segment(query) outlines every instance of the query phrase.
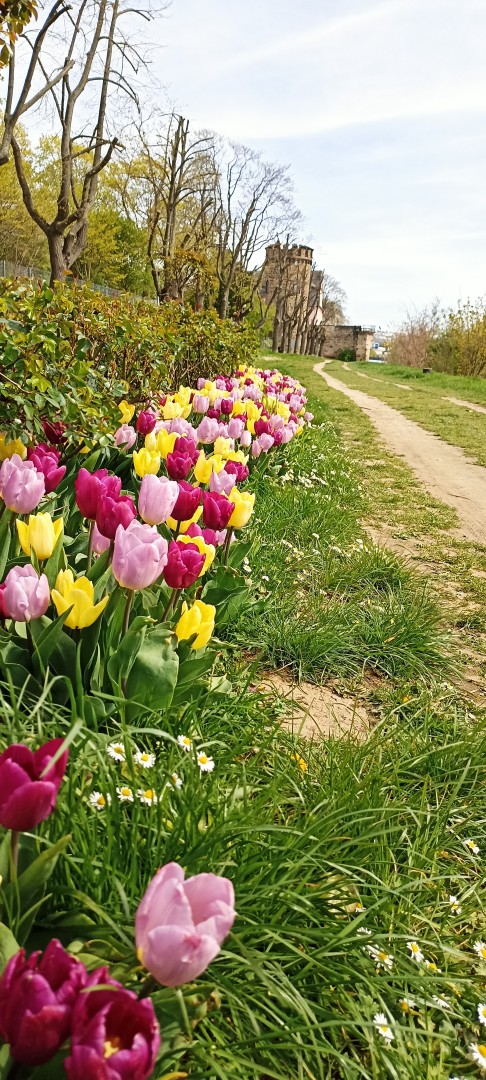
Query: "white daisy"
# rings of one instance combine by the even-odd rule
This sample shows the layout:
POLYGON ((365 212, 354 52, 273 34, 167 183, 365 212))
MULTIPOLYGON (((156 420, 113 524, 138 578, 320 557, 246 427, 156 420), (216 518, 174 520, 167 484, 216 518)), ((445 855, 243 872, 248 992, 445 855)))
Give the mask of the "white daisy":
POLYGON ((486 1071, 486 1044, 481 1044, 472 1043, 469 1047, 470 1052, 473 1059, 480 1067, 484 1071, 486 1071))
POLYGON ((377 968, 386 968, 391 971, 393 967, 393 955, 389 954, 385 951, 378 948, 372 945, 368 945, 367 948, 371 958, 375 961, 377 968))
POLYGON ((168 786, 173 786, 178 789, 181 789, 183 785, 182 779, 175 773, 171 774, 171 779, 168 784, 168 786))
POLYGON ((371 936, 372 932, 370 929, 362 926, 362 927, 357 928, 356 933, 360 935, 371 936))
POLYGON ((156 759, 155 755, 152 753, 141 751, 137 751, 134 755, 134 761, 143 768, 146 769, 152 768, 154 766, 156 759))
POLYGON ((425 960, 425 966, 427 970, 436 974, 441 974, 441 970, 434 961, 425 960))
POLYGON ((403 1012, 406 1014, 410 1013, 417 1008, 415 1000, 410 998, 405 997, 400 999, 398 1003, 403 1012))
POLYGON ((351 913, 358 914, 363 913, 366 909, 364 905, 360 902, 356 902, 351 905, 349 909, 351 913))
POLYGON ((199 766, 201 772, 212 772, 215 766, 213 758, 209 757, 203 752, 199 752, 197 755, 197 762, 199 766))
POLYGON ((177 738, 177 742, 181 748, 188 752, 192 749, 192 740, 187 736, 180 734, 177 738))
POLYGON ((137 795, 141 803, 148 806, 156 805, 158 801, 158 798, 153 789, 147 789, 145 790, 138 790, 137 795))
POLYGON ((486 1025, 486 1004, 479 1004, 477 1008, 479 1022, 483 1025, 486 1025))
POLYGON ((433 995, 432 1000, 436 1007, 446 1010, 450 1010, 451 1006, 449 1000, 441 996, 433 995))
POLYGON ((108 755, 115 760, 118 761, 124 762, 126 759, 125 749, 122 743, 118 742, 113 742, 108 745, 107 750, 108 755))
POLYGON ((98 791, 94 791, 90 793, 89 800, 90 804, 94 807, 99 811, 101 811, 105 809, 107 805, 109 805, 111 801, 111 795, 107 794, 106 796, 102 793, 98 791))
POLYGON ((424 959, 424 955, 416 941, 407 941, 407 947, 410 951, 412 960, 413 958, 417 963, 421 963, 424 959))
POLYGON ((473 839, 467 839, 463 841, 465 847, 466 847, 475 855, 479 854, 480 849, 473 839))
POLYGON ((450 894, 449 899, 449 903, 451 911, 455 914, 461 914, 462 908, 456 896, 450 894))
POLYGON ((382 1013, 377 1013, 373 1018, 373 1022, 377 1030, 386 1042, 391 1042, 394 1038, 394 1034, 389 1024, 386 1016, 382 1013))
POLYGON ((116 791, 120 802, 124 802, 126 801, 133 802, 134 800, 133 792, 131 788, 127 786, 116 787, 116 791))
POLYGON ((486 943, 482 941, 477 941, 474 945, 474 950, 478 955, 481 959, 486 960, 486 943))

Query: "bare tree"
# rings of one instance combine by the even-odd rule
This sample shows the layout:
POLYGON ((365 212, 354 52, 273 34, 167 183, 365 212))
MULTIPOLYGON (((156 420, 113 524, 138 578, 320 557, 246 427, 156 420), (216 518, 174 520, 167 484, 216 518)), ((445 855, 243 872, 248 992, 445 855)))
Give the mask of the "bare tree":
POLYGON ((56 197, 57 207, 54 216, 49 219, 41 213, 24 167, 22 148, 16 137, 11 117, 11 104, 13 100, 15 73, 10 78, 4 131, 9 130, 16 170, 25 206, 32 219, 45 234, 49 249, 52 282, 61 279, 80 255, 86 244, 90 210, 94 205, 99 175, 110 160, 116 148, 121 145, 117 136, 110 134, 107 111, 109 91, 114 96, 119 91, 135 100, 136 95, 132 87, 133 77, 143 62, 139 49, 121 33, 120 20, 127 14, 150 18, 150 10, 126 6, 119 0, 77 0, 69 6, 56 0, 42 29, 36 37, 31 59, 19 97, 23 103, 20 116, 50 90, 59 127, 61 149, 56 197), (60 69, 51 77, 47 70, 45 56, 58 45, 59 26, 66 51, 60 69), (30 97, 30 90, 39 74, 43 80, 41 89, 30 97), (61 18, 54 37, 51 30, 61 18), (78 115, 84 120, 78 130, 78 115))

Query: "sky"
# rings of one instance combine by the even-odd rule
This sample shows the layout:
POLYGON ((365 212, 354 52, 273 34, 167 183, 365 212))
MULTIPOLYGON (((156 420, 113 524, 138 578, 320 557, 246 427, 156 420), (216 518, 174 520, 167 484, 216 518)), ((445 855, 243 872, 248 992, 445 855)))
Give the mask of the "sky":
POLYGON ((399 324, 407 309, 425 306, 437 297, 445 305, 486 294, 486 62, 486 0, 203 0, 173 0, 161 19, 151 25, 154 73, 173 103, 197 127, 206 127, 262 151, 267 159, 291 166, 296 202, 305 217, 303 241, 313 244, 316 263, 340 280, 348 296, 347 320, 388 329, 399 324))

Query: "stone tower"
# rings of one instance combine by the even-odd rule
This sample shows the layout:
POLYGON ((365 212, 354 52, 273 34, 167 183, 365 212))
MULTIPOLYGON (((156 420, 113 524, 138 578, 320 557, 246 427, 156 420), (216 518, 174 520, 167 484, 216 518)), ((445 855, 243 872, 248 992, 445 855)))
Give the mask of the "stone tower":
POLYGON ((277 242, 266 248, 266 256, 260 289, 261 297, 270 300, 274 295, 276 300, 286 301, 284 305, 288 316, 292 317, 298 307, 307 310, 311 285, 312 273, 313 249, 305 245, 294 245, 288 247, 277 242))

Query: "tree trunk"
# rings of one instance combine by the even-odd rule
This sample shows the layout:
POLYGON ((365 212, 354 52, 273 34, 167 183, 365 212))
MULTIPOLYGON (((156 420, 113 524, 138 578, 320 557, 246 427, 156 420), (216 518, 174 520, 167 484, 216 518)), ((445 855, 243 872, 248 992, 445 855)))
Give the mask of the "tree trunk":
POLYGON ((56 281, 61 282, 64 280, 67 269, 63 248, 63 236, 56 233, 52 233, 47 235, 51 271, 50 284, 52 287, 56 281))

